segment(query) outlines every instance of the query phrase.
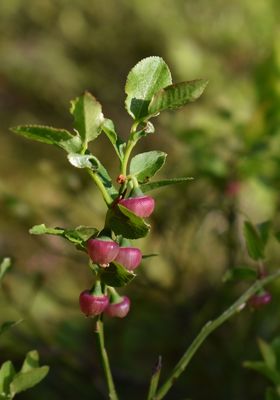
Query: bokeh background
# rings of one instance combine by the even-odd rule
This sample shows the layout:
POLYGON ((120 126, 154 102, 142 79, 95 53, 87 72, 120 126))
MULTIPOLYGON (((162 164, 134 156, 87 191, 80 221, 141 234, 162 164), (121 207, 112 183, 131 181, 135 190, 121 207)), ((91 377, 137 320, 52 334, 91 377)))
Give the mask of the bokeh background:
MULTIPOLYGON (((44 222, 49 226, 73 227, 82 224, 101 227, 106 210, 99 193, 82 171, 73 169, 68 163, 64 152, 49 146, 28 141, 11 133, 8 128, 17 124, 36 123, 71 129, 69 101, 87 89, 102 103, 104 114, 115 121, 118 132, 126 139, 131 122, 123 107, 125 79, 129 70, 142 58, 152 55, 162 56, 171 69, 174 81, 206 78, 211 82, 200 100, 178 111, 163 113, 156 121, 156 134, 143 139, 137 150, 145 151, 156 149, 168 152, 168 163, 160 173, 160 177, 193 176, 194 181, 155 192, 157 208, 151 219, 153 228, 149 239, 138 241, 146 253, 159 253, 158 257, 144 262, 135 281, 123 291, 131 297, 133 306, 126 320, 107 320, 106 337, 114 375, 121 399, 140 400, 145 398, 152 369, 159 353, 163 356, 163 378, 167 374, 205 321, 214 317, 233 301, 244 288, 221 282, 227 270, 243 264, 253 265, 248 258, 242 233, 242 222, 245 217, 255 223, 270 219, 275 231, 280 230, 279 207, 280 149, 280 3, 276 0, 237 0, 230 2, 219 0, 154 0, 75 0, 1 0, 0 7, 0 257, 11 256, 14 260, 12 270, 2 284, 0 295, 1 321, 24 318, 22 323, 1 337, 0 362, 10 358, 19 367, 27 350, 38 349, 43 363, 51 366, 49 376, 32 391, 19 395, 19 399, 106 399, 106 389, 97 353, 92 323, 80 314, 77 300, 80 292, 90 286, 91 278, 85 255, 76 252, 60 238, 30 236, 27 231, 32 225, 44 222)), ((280 282, 271 286, 273 301, 264 309, 254 313, 247 309, 217 331, 206 342, 166 399, 174 400, 214 398, 218 400, 261 399, 268 382, 242 367, 243 360, 259 358, 256 340, 258 336, 270 340, 280 334, 280 282)), ((100 136, 91 148, 115 177, 117 165, 106 139, 100 136)), ((267 263, 271 271, 279 266, 280 249, 273 237, 268 244, 267 263)))

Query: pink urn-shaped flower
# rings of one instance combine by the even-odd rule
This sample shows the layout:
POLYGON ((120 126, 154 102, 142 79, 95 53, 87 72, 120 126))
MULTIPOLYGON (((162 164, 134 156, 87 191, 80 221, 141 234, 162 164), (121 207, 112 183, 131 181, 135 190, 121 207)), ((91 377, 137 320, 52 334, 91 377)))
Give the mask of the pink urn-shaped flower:
POLYGON ((115 302, 109 303, 105 310, 105 312, 108 316, 113 317, 124 318, 128 313, 130 309, 130 300, 127 296, 123 296, 123 297, 118 296, 118 300, 115 300, 118 302, 115 302))
POLYGON ((140 265, 142 258, 142 254, 140 249, 139 248, 131 247, 119 247, 119 251, 117 256, 114 261, 124 266, 127 270, 131 271, 135 269, 140 265))
POLYGON ((87 243, 87 250, 89 255, 91 259, 95 264, 99 264, 101 266, 106 266, 115 259, 118 253, 119 249, 119 245, 111 239, 107 237, 99 237, 101 238, 89 239, 87 243))
POLYGON ((145 218, 150 216, 153 212, 155 207, 155 201, 151 196, 141 195, 143 196, 125 198, 125 199, 120 199, 119 204, 125 207, 141 218, 145 218))
POLYGON ((80 308, 83 313, 88 317, 92 316, 96 316, 100 314, 105 310, 109 303, 109 299, 107 295, 102 294, 98 295, 92 294, 91 290, 85 290, 80 294, 79 299, 80 308))

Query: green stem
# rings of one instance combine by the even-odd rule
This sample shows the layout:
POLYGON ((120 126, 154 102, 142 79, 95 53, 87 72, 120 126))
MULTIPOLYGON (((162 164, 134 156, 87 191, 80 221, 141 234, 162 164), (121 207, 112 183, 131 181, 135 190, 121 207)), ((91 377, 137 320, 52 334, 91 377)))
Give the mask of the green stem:
POLYGON ((110 367, 108 355, 105 347, 104 336, 104 331, 103 322, 101 317, 99 317, 96 323, 96 333, 98 338, 98 342, 102 360, 102 362, 105 374, 109 392, 109 399, 112 400, 118 400, 118 398, 115 387, 110 367))
POLYGON ((96 184, 100 191, 102 195, 105 202, 106 202, 107 206, 109 206, 112 202, 113 201, 111 197, 108 193, 102 181, 97 173, 88 168, 87 170, 89 174, 92 178, 96 184))
POLYGON ((163 384, 154 397, 153 400, 161 400, 168 392, 174 383, 186 368, 197 351, 203 343, 208 336, 216 329, 226 321, 245 307, 246 303, 250 297, 256 293, 263 287, 275 279, 280 276, 280 270, 277 270, 276 272, 260 280, 257 280, 243 295, 216 319, 212 321, 207 322, 203 327, 197 336, 174 368, 169 377, 164 384, 163 384))
MULTIPOLYGON (((127 167, 130 155, 137 142, 137 140, 129 139, 127 144, 124 156, 122 163, 121 172, 122 175, 126 176, 127 172, 127 167)), ((138 124, 138 122, 134 122, 134 123, 131 128, 130 133, 130 138, 136 132, 138 124)))

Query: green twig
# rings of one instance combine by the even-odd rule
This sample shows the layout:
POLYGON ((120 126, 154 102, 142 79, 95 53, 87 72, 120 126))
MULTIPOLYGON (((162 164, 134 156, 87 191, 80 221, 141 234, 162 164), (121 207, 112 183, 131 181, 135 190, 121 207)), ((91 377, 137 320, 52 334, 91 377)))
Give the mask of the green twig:
POLYGON ((197 336, 174 368, 171 374, 164 384, 161 387, 153 398, 153 400, 161 400, 168 392, 174 383, 186 368, 190 362, 192 358, 208 336, 216 329, 226 321, 245 307, 246 303, 250 297, 256 293, 263 287, 280 276, 280 270, 277 270, 276 272, 260 280, 257 280, 243 295, 215 320, 207 322, 203 327, 197 336))
POLYGON ((92 171, 89 167, 87 170, 89 174, 92 178, 96 184, 100 191, 103 197, 106 203, 108 207, 112 202, 113 201, 111 197, 107 191, 102 181, 97 173, 97 172, 92 171))
POLYGON ((137 142, 137 140, 133 140, 132 135, 136 132, 138 124, 138 122, 134 122, 134 123, 131 128, 130 133, 130 137, 127 144, 125 151, 124 157, 122 161, 121 172, 122 175, 126 176, 127 172, 127 167, 130 155, 137 142))
POLYGON ((103 322, 101 317, 99 317, 96 323, 96 333, 98 338, 98 342, 102 360, 102 362, 105 374, 109 392, 109 399, 112 400, 118 400, 118 398, 115 387, 111 371, 110 366, 108 355, 105 347, 104 338, 104 331, 103 322))

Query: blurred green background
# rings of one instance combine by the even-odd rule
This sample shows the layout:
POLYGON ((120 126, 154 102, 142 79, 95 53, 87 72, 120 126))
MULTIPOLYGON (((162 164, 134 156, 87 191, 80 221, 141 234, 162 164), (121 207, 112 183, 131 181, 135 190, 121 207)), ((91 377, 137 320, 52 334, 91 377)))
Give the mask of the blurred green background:
MULTIPOLYGON (((214 317, 237 297, 243 287, 221 283, 225 271, 245 263, 250 265, 242 234, 242 222, 246 216, 256 223, 271 218, 274 230, 280 230, 279 180, 280 176, 280 3, 276 0, 237 0, 230 2, 219 0, 153 0, 75 0, 1 0, 0 8, 0 257, 12 256, 15 264, 3 283, 0 294, 1 321, 25 318, 22 323, 1 337, 0 362, 11 358, 18 367, 26 352, 33 348, 38 348, 43 363, 51 366, 49 376, 32 391, 19 395, 18 399, 106 399, 106 389, 96 349, 92 322, 81 316, 77 300, 80 292, 91 285, 86 256, 76 252, 59 238, 30 236, 27 231, 32 225, 44 222, 49 226, 73 227, 82 224, 101 227, 106 210, 99 193, 82 171, 72 169, 62 151, 18 137, 8 130, 11 125, 37 123, 72 129, 68 110, 70 101, 86 89, 92 92, 102 104, 105 116, 114 120, 118 131, 126 139, 131 122, 123 107, 125 79, 129 70, 142 58, 152 55, 162 56, 170 67, 174 81, 207 78, 210 82, 206 91, 197 102, 176 112, 164 113, 156 120, 156 133, 144 139, 138 147, 139 151, 158 149, 169 153, 167 166, 160 172, 161 177, 194 176, 194 181, 155 192, 157 208, 151 220, 153 229, 149 239, 138 241, 145 253, 159 253, 159 257, 144 261, 136 279, 124 292, 131 297, 133 307, 126 320, 107 320, 107 344, 121 399, 140 400, 145 398, 152 368, 159 354, 163 356, 163 377, 167 374, 205 321, 214 317)), ((243 360, 258 358, 256 339, 259 335, 268 340, 280 334, 279 306, 280 302, 280 281, 272 286, 273 301, 264 309, 254 313, 246 310, 211 336, 167 397, 171 400, 214 398, 218 400, 260 399, 268 382, 242 367, 243 360)), ((99 137, 92 149, 115 178, 117 164, 106 138, 99 137)), ((280 248, 273 238, 269 243, 266 262, 271 270, 279 266, 280 248)))

